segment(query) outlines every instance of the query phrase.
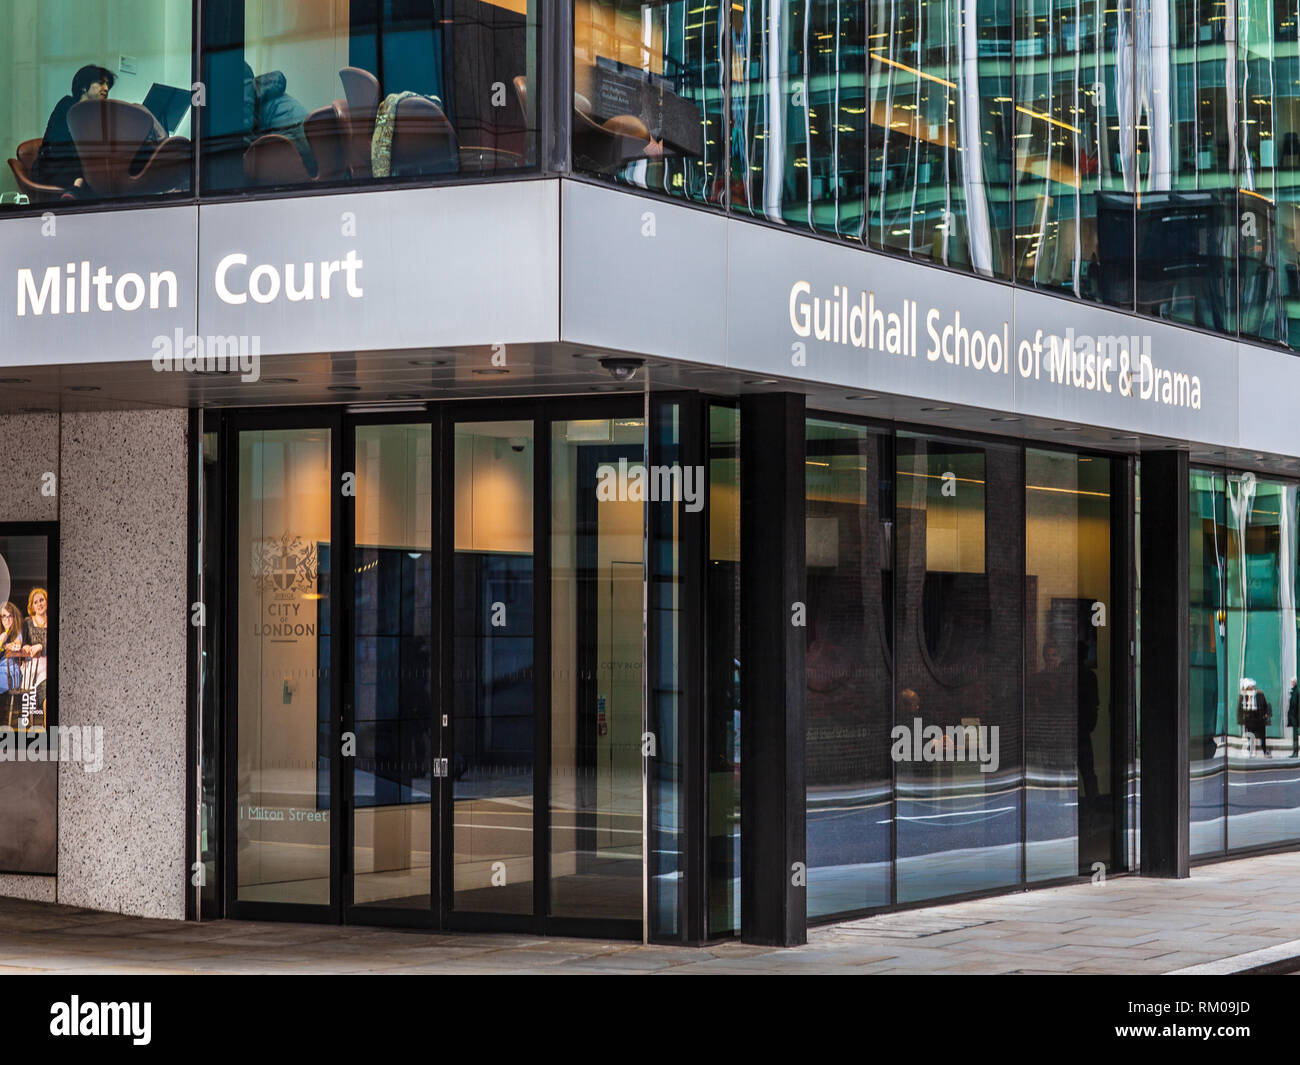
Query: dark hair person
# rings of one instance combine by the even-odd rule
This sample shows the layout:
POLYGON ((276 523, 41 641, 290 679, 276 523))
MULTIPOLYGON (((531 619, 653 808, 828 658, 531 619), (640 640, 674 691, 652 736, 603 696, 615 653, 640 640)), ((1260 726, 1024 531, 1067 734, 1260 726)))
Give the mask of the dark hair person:
POLYGON ((30 593, 28 599, 28 617, 24 624, 24 639, 23 656, 37 659, 35 682, 38 701, 43 712, 46 708, 49 619, 50 602, 48 590, 37 586, 30 593))
POLYGON ((13 602, 5 602, 0 605, 0 653, 12 651, 16 652, 21 648, 23 625, 23 616, 21 610, 13 602))
POLYGON ((72 78, 71 94, 62 98, 56 105, 48 121, 34 168, 36 180, 42 183, 58 186, 70 191, 85 187, 81 163, 67 120, 68 113, 75 104, 88 100, 106 99, 116 80, 115 75, 104 66, 88 65, 79 69, 72 78))

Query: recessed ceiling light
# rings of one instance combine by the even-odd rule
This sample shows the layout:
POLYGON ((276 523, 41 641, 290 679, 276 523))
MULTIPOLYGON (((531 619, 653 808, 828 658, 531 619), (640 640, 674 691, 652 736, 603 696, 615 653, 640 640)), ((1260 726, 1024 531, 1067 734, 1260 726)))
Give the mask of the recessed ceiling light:
POLYGON ((258 383, 267 384, 290 384, 297 383, 297 379, 289 377, 261 377, 258 383))
POLYGON ((849 401, 874 401, 880 398, 879 396, 867 394, 847 394, 844 398, 849 401))
POLYGON ((88 385, 76 385, 72 386, 69 386, 68 390, 74 392, 88 393, 101 391, 100 386, 88 385))
POLYGON ((1017 422, 1021 420, 1021 418, 1017 416, 998 416, 991 419, 994 422, 1017 422))
POLYGON ((426 359, 416 359, 408 360, 408 365, 423 367, 431 367, 447 365, 449 360, 443 359, 435 359, 430 358, 426 359))
POLYGON ((757 385, 769 385, 778 383, 778 379, 766 378, 756 378, 752 379, 743 380, 743 384, 756 386, 757 385))
POLYGON ((13 385, 25 384, 30 383, 31 379, 20 377, 5 377, 0 379, 0 384, 13 385))
POLYGON ((504 375, 510 372, 508 369, 500 368, 478 368, 471 372, 476 375, 504 375))
POLYGON ((924 407, 920 409, 923 412, 951 412, 951 407, 924 407))
POLYGON ((353 385, 331 385, 326 387, 327 391, 339 393, 348 392, 358 392, 362 390, 361 386, 353 385))

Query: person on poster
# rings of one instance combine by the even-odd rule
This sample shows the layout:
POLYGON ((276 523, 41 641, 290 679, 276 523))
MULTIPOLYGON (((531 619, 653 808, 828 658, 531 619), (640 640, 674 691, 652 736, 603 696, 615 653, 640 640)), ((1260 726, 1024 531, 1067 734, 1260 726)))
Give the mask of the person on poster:
POLYGON ((23 625, 23 637, 21 655, 26 658, 38 660, 35 683, 39 705, 43 713, 47 711, 47 688, 49 609, 49 597, 46 589, 38 587, 33 589, 28 598, 28 616, 23 625))
POLYGON ((4 602, 0 607, 0 695, 19 686, 15 661, 22 647, 23 617, 21 610, 11 602, 4 602))

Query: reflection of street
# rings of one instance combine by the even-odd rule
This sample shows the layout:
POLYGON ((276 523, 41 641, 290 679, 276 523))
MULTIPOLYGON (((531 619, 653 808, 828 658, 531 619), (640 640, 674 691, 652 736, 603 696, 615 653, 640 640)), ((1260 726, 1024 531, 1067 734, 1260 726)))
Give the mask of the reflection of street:
MULTIPOLYGON (((1008 885, 1018 880, 1018 850, 1021 833, 1018 781, 1008 777, 987 793, 974 790, 964 793, 949 786, 912 783, 896 804, 900 901, 974 891, 1008 885)), ((887 787, 851 790, 819 789, 809 791, 807 842, 810 905, 827 914, 889 904, 889 856, 893 826, 887 787)), ((1025 794, 1031 867, 1072 869, 1077 864, 1079 808, 1078 786, 1072 774, 1052 779, 1030 779, 1025 794)))
MULTIPOLYGON (((1228 847, 1235 848, 1257 846, 1300 837, 1300 758, 1294 757, 1280 743, 1271 758, 1250 757, 1245 749, 1233 742, 1229 744, 1226 768, 1228 827, 1228 847)), ((1219 759, 1193 762, 1191 793, 1192 853, 1223 849, 1225 763, 1220 753, 1219 759)))

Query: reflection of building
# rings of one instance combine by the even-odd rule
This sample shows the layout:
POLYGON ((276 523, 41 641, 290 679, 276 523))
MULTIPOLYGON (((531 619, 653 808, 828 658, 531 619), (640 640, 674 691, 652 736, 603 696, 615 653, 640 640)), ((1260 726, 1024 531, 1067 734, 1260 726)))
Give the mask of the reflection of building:
POLYGON ((0 473, 3 520, 58 522, 70 721, 149 728, 157 758, 111 751, 102 777, 60 772, 58 845, 90 849, 52 874, 0 879, 0 890, 141 912, 649 937, 664 942, 799 941, 809 921, 1110 871, 1182 876, 1194 855, 1300 842, 1300 797, 1280 750, 1270 765, 1247 755, 1229 702, 1244 674, 1260 681, 1280 749, 1296 647, 1296 289, 1294 19, 1244 10, 1232 35, 1205 5, 969 4, 579 0, 549 22, 533 0, 377 5, 139 1, 154 17, 114 21, 87 0, 0 0, 9 168, 0 213, 0 435, 14 444, 0 473), (43 134, 78 68, 109 61, 112 92, 67 107, 82 185, 36 181, 43 134), (158 132, 148 100, 198 83, 208 101, 158 132), (99 638, 123 631, 150 649, 139 668, 117 664, 99 638), (70 55, 58 26, 76 22, 86 52, 70 55), (165 172, 140 165, 166 147, 165 172))

